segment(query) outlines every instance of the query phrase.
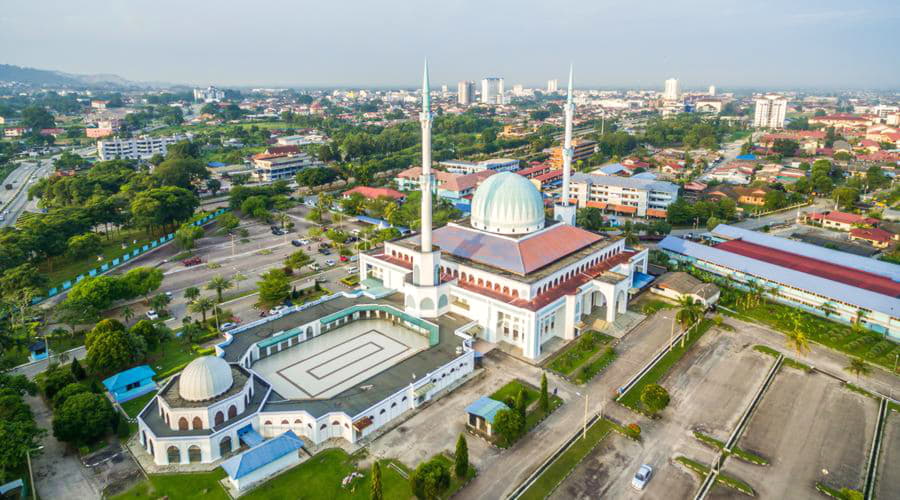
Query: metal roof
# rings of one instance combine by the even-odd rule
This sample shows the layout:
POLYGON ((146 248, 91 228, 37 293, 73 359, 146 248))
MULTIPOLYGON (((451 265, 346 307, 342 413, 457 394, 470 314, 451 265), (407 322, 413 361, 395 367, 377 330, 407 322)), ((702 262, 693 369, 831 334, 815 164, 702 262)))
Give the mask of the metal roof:
POLYGON ((716 248, 695 243, 672 236, 668 236, 659 243, 659 248, 729 268, 737 271, 796 288, 846 303, 880 312, 895 317, 900 316, 900 300, 867 290, 789 268, 787 268, 716 248))
POLYGON ((275 438, 266 441, 242 453, 223 462, 221 466, 231 479, 239 479, 275 461, 288 454, 298 450, 305 444, 290 429, 283 434, 275 438))
POLYGON ((572 176, 571 181, 581 183, 611 186, 640 190, 665 192, 673 194, 677 194, 679 189, 678 185, 669 182, 652 179, 647 179, 631 177, 621 177, 608 175, 577 173, 572 176))
POLYGON ((486 396, 482 396, 466 408, 466 412, 485 419, 489 423, 493 424, 494 418, 499 411, 509 409, 506 404, 490 398, 486 396))
POLYGON ((155 371, 147 365, 140 365, 118 373, 104 380, 103 384, 107 389, 111 391, 117 388, 123 387, 129 384, 142 381, 146 379, 151 378, 155 375, 155 371))

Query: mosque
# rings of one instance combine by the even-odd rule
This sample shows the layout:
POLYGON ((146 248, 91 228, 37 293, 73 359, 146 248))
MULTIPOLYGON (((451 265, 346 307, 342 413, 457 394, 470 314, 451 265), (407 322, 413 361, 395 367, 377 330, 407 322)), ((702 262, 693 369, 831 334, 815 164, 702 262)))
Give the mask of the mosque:
MULTIPOLYGON (((575 206, 568 194, 572 155, 572 76, 570 72, 565 134, 563 191, 552 218, 545 217, 543 197, 531 182, 516 173, 499 173, 484 181, 475 192, 470 219, 432 230, 432 197, 422 197, 421 231, 360 256, 361 290, 338 293, 241 326, 225 334, 227 340, 216 347, 216 355, 195 359, 182 372, 166 381, 138 417, 140 445, 156 466, 221 463, 234 484, 273 473, 270 467, 280 458, 266 455, 272 449, 291 449, 304 441, 319 444, 334 438, 354 443, 370 437, 390 422, 452 389, 474 370, 477 344, 502 345, 527 360, 538 361, 582 332, 589 316, 611 322, 625 310, 636 272, 647 272, 647 251, 628 249, 623 238, 606 236, 575 227, 575 206)), ((426 192, 431 186, 431 115, 427 64, 423 84, 421 185, 426 192)))

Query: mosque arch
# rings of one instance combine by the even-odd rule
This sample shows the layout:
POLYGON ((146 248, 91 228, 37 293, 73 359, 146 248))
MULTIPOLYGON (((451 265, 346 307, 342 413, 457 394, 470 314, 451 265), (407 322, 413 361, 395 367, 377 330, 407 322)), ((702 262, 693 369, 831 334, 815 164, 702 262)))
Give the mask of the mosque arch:
POLYGON ((420 310, 430 310, 434 309, 434 302, 429 298, 425 298, 421 301, 420 306, 420 310))

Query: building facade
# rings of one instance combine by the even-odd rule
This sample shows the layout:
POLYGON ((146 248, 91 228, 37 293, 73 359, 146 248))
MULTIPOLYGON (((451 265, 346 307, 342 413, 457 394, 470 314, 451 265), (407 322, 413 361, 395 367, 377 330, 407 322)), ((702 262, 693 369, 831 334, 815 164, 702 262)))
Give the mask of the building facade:
POLYGON ((154 137, 145 136, 136 138, 103 140, 97 142, 97 147, 98 157, 103 161, 115 159, 148 159, 156 154, 166 155, 168 146, 189 138, 182 136, 154 137))
POLYGON ((678 185, 669 182, 657 180, 583 173, 575 173, 572 178, 572 185, 571 196, 577 200, 578 208, 593 207, 641 217, 665 217, 668 206, 678 198, 678 185))
POLYGON ((460 81, 458 84, 458 99, 457 97, 458 104, 465 106, 472 105, 475 93, 475 82, 471 81, 460 81))
POLYGON ((439 165, 446 169, 450 173, 468 174, 490 170, 497 172, 515 171, 519 169, 519 160, 507 158, 498 158, 496 159, 491 159, 474 162, 463 160, 448 160, 439 162, 439 165))
POLYGON ((769 94, 755 100, 755 109, 753 126, 758 128, 783 129, 787 106, 787 100, 779 95, 769 94))
POLYGON ((490 77, 482 79, 481 98, 481 103, 486 104, 503 104, 504 86, 504 82, 503 78, 497 77, 490 77))
POLYGON ((680 88, 678 79, 674 78, 670 78, 665 81, 665 85, 663 95, 663 99, 669 101, 674 101, 678 100, 680 93, 680 88))
POLYGON ((323 164, 316 159, 304 152, 289 154, 270 154, 254 155, 252 162, 254 168, 253 175, 259 180, 263 182, 269 182, 279 180, 290 180, 300 171, 306 168, 322 166, 323 164))

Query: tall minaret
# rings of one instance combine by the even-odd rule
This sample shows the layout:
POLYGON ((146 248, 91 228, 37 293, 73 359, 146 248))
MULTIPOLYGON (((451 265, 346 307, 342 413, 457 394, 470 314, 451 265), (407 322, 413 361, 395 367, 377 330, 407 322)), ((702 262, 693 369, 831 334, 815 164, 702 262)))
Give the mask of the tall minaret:
POLYGON ((430 91, 427 58, 425 59, 422 94, 422 111, 420 115, 422 134, 422 149, 421 202, 421 247, 423 252, 430 252, 432 248, 432 189, 431 172, 432 162, 431 139, 432 115, 430 105, 430 91))
POLYGON ((564 109, 565 115, 565 130, 564 143, 562 151, 563 165, 563 183, 561 199, 559 203, 554 207, 554 218, 567 224, 571 225, 575 225, 576 206, 570 203, 570 181, 572 162, 574 151, 572 144, 572 136, 574 109, 573 96, 573 67, 570 65, 567 102, 564 109))

